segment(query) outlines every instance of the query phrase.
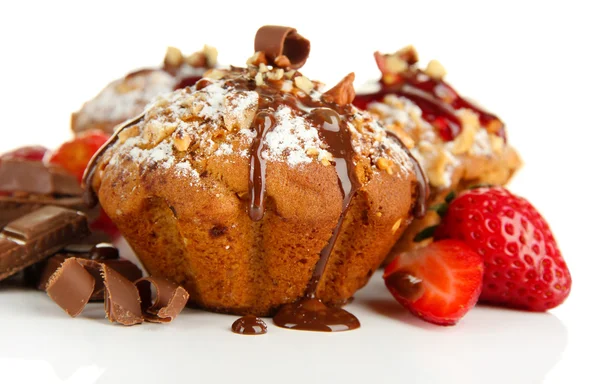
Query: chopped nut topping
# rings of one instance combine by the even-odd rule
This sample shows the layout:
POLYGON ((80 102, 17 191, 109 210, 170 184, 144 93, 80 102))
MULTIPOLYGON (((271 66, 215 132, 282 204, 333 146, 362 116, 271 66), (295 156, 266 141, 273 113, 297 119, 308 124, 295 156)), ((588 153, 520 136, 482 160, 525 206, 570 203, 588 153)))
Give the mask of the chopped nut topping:
POLYGON ((173 139, 173 143, 175 147, 178 151, 185 151, 188 149, 191 142, 191 137, 183 131, 179 131, 174 135, 173 139))
POLYGON ((397 55, 401 60, 405 61, 408 65, 412 65, 416 64, 419 60, 418 54, 414 46, 410 45, 405 47, 404 47, 396 52, 395 55, 397 55))
POLYGON ((439 61, 435 60, 431 60, 424 71, 427 75, 434 79, 441 79, 447 74, 446 70, 439 61))
POLYGON ((132 137, 138 136, 140 131, 139 127, 137 125, 130 128, 128 128, 122 131, 118 134, 118 139, 121 144, 125 142, 128 139, 132 137))
POLYGON ((291 65, 291 63, 288 57, 284 55, 279 55, 281 56, 276 57, 274 61, 274 63, 277 67, 282 68, 289 68, 291 65))
POLYGON ((458 115, 462 124, 462 129, 459 135, 454 139, 453 144, 452 153, 456 155, 467 153, 473 145, 477 131, 479 128, 479 118, 477 114, 470 110, 464 109, 459 111, 458 115))
POLYGON ((284 73, 284 76, 288 79, 292 79, 292 77, 296 74, 296 70, 292 70, 294 69, 287 71, 284 73))
POLYGON ((206 66, 206 58, 204 53, 202 52, 195 52, 190 55, 186 57, 185 58, 185 62, 189 65, 195 68, 202 68, 206 66))
POLYGON ((203 49, 204 57, 205 55, 206 63, 207 67, 211 68, 215 67, 217 63, 218 53, 217 49, 216 48, 211 46, 205 45, 203 49))
POLYGON ((408 68, 408 63, 400 58, 400 57, 393 55, 391 56, 387 56, 385 59, 386 67, 390 73, 395 74, 401 73, 407 70, 408 68))
POLYGON ((317 148, 311 147, 306 149, 306 154, 310 156, 317 156, 319 154, 319 150, 317 148))
POLYGON ((335 103, 339 105, 344 105, 351 104, 355 97, 355 91, 353 86, 353 82, 355 78, 354 73, 351 73, 346 76, 335 86, 328 91, 323 94, 322 98, 326 101, 335 103))
POLYGON ((211 69, 204 74, 204 77, 207 78, 215 80, 219 80, 223 78, 225 76, 225 72, 222 71, 217 69, 211 69))
POLYGON ((260 86, 264 84, 263 75, 262 73, 257 73, 255 77, 255 81, 257 86, 260 86))
POLYGON ((501 154, 504 149, 505 144, 504 140, 500 137, 494 134, 490 134, 489 137, 492 150, 497 154, 501 154))
POLYGON ((393 174, 392 165, 393 163, 389 160, 385 158, 381 157, 377 159, 376 164, 377 168, 381 170, 385 171, 389 174, 393 174))
POLYGON ((308 94, 313 90, 314 86, 314 84, 307 78, 303 76, 299 76, 293 79, 296 86, 307 94, 308 94))
POLYGON ((265 65, 267 64, 267 60, 265 55, 263 51, 258 51, 253 54, 247 61, 247 65, 252 66, 258 67, 261 64, 265 65))
POLYGON ((258 69, 260 73, 264 73, 268 72, 269 69, 268 68, 265 64, 261 63, 259 63, 258 69))
POLYGON ((277 68, 273 70, 268 72, 267 73, 267 78, 270 80, 278 80, 282 79, 284 74, 284 70, 280 68, 277 68))
POLYGON ((184 60, 183 54, 182 53, 178 48, 172 47, 168 47, 167 50, 164 60, 164 65, 167 67, 179 67, 183 64, 184 60))

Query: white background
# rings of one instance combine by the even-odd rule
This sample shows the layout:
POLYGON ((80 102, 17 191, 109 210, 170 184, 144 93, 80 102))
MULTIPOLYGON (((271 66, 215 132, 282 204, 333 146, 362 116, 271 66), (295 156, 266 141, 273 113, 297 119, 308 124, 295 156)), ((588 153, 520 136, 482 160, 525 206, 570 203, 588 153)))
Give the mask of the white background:
POLYGON ((551 224, 574 278, 572 295, 564 305, 546 315, 476 307, 456 328, 438 328, 412 319, 389 299, 378 275, 349 308, 364 323, 360 331, 336 335, 296 333, 270 327, 268 335, 254 338, 234 336, 226 329, 235 318, 187 310, 175 323, 167 326, 146 325, 130 328, 112 326, 101 320, 102 308, 94 305, 76 320, 69 319, 42 294, 6 289, 0 292, 0 382, 79 383, 155 382, 281 381, 351 382, 538 383, 598 383, 598 259, 598 168, 600 109, 599 13, 593 2, 381 1, 344 2, 342 7, 324 0, 299 2, 203 1, 126 2, 122 1, 77 2, 3 2, 0 6, 0 152, 29 143, 54 147, 69 137, 69 115, 110 81, 137 67, 160 64, 166 45, 175 45, 190 53, 207 43, 218 47, 220 62, 242 65, 252 53, 254 30, 267 23, 293 26, 312 41, 311 59, 302 71, 310 77, 332 84, 349 72, 356 71, 358 84, 379 76, 371 54, 374 50, 393 51, 411 42, 417 47, 424 61, 436 57, 449 71, 448 80, 463 94, 477 99, 507 122, 509 139, 520 152, 526 164, 511 184, 512 191, 529 197, 551 224))

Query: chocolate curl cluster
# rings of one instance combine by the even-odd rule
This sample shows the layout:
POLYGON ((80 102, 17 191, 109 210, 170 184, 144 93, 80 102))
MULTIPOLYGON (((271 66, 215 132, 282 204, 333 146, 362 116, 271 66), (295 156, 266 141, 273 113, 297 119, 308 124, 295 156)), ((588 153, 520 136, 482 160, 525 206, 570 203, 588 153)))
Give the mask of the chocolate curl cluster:
POLYGON ((164 279, 154 278, 141 278, 134 283, 111 267, 106 263, 93 260, 72 257, 65 260, 60 267, 49 279, 46 289, 48 295, 54 301, 70 316, 75 317, 80 314, 95 292, 99 289, 98 284, 102 282, 104 289, 104 303, 106 315, 109 321, 125 325, 134 325, 147 321, 164 323, 172 321, 183 309, 188 301, 189 295, 183 288, 164 279), (156 297, 152 298, 151 283, 156 289, 156 297))
POLYGON ((296 29, 289 27, 268 25, 262 27, 256 32, 254 46, 255 52, 264 52, 268 64, 275 67, 284 68, 299 69, 305 64, 310 52, 310 41, 297 33, 296 29))

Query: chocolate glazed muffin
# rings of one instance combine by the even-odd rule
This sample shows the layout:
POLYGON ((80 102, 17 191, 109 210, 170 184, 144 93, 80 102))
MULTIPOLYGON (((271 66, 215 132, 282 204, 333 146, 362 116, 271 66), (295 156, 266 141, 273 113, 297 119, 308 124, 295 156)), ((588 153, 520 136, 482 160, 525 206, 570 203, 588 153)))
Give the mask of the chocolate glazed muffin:
POLYGON ((215 69, 208 71, 199 83, 160 98, 137 118, 124 124, 90 164, 86 178, 91 190, 152 275, 165 277, 185 286, 195 304, 209 310, 236 314, 273 315, 279 307, 308 295, 332 306, 342 305, 365 284, 413 218, 413 212, 423 213, 427 193, 419 167, 399 140, 389 135, 377 121, 351 104, 354 94, 352 73, 325 94, 321 84, 310 80, 297 71, 308 55, 309 43, 292 29, 281 27, 264 27, 257 33, 256 54, 249 59, 247 68, 215 69))

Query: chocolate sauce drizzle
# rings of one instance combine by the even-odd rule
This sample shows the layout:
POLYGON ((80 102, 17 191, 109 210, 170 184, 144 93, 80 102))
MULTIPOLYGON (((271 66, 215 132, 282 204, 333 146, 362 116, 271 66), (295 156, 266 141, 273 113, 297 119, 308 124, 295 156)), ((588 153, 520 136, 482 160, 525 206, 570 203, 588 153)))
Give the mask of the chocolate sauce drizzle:
POLYGON ((489 129, 502 138, 506 139, 504 125, 498 117, 486 111, 463 98, 448 84, 442 80, 429 77, 422 71, 414 68, 400 74, 398 83, 392 84, 386 84, 380 81, 381 89, 375 93, 357 95, 353 102, 359 109, 366 109, 370 103, 382 101, 386 95, 393 94, 407 98, 417 105, 422 111, 422 118, 437 128, 440 135, 445 141, 452 141, 462 130, 462 124, 457 114, 458 110, 464 108, 471 109, 479 115, 480 124, 489 129))
POLYGON ((263 320, 252 315, 246 315, 236 320, 232 325, 232 330, 234 333, 246 335, 261 335, 267 333, 267 326, 263 320))
POLYGON ((124 122, 115 129, 115 131, 111 137, 94 155, 91 159, 84 173, 83 179, 84 189, 84 200, 88 206, 93 207, 98 203, 98 198, 96 193, 93 188, 93 177, 97 169, 99 160, 109 148, 113 146, 117 142, 119 134, 125 129, 137 124, 142 121, 145 115, 145 112, 130 120, 124 122))

